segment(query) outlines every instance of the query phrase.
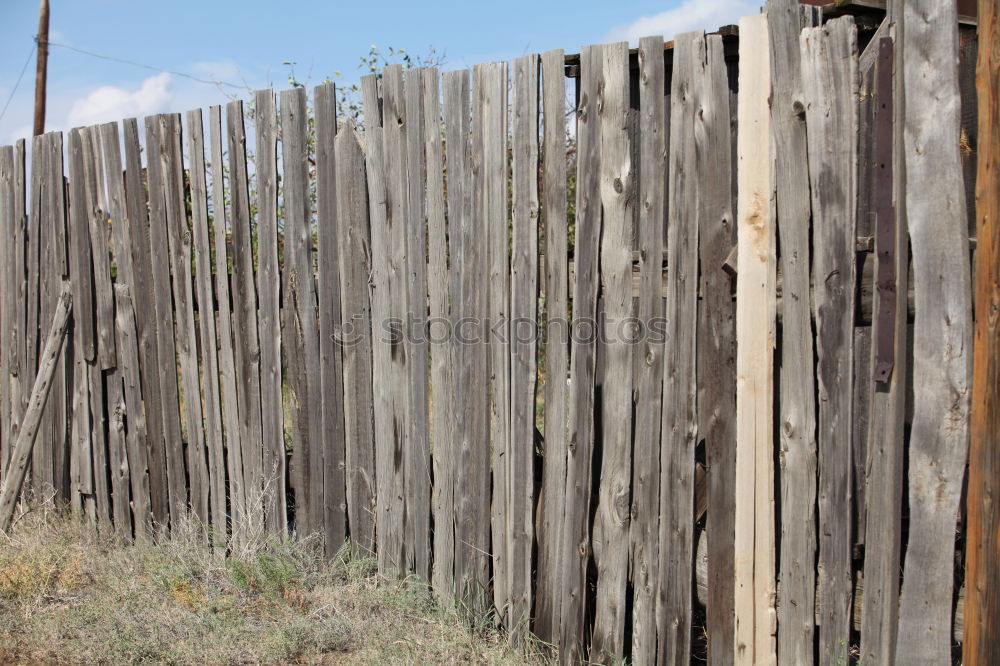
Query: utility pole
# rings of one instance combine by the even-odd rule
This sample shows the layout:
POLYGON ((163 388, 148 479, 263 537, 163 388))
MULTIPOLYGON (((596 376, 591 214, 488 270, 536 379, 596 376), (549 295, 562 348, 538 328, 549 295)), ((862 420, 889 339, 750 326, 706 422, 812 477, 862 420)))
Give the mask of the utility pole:
POLYGON ((46 102, 47 70, 49 19, 49 0, 41 0, 40 4, 38 33, 36 38, 37 46, 36 84, 34 114, 34 135, 44 134, 46 102))

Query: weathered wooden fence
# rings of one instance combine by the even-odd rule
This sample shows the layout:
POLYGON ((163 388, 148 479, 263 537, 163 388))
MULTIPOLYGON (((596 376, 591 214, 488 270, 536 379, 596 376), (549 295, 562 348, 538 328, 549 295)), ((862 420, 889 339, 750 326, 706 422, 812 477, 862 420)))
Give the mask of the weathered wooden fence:
POLYGON ((717 33, 588 47, 572 58, 558 50, 452 72, 394 66, 364 78, 362 122, 337 116, 334 86, 255 93, 251 115, 239 101, 182 116, 167 114, 34 137, 28 164, 25 142, 0 149, 0 413, 2 461, 9 459, 63 280, 72 285, 73 322, 31 462, 29 488, 59 498, 102 528, 139 540, 194 515, 220 549, 260 534, 323 534, 329 555, 349 540, 354 553, 376 555, 381 574, 430 580, 442 601, 476 613, 491 611, 519 638, 529 631, 558 646, 562 662, 628 657, 636 663, 948 662, 962 625, 952 617, 962 580, 960 498, 966 454, 972 325, 967 204, 975 146, 974 31, 958 30, 954 5, 926 0, 881 22, 831 17, 790 0, 771 0, 763 13, 717 33), (577 102, 568 128, 567 83, 577 102))

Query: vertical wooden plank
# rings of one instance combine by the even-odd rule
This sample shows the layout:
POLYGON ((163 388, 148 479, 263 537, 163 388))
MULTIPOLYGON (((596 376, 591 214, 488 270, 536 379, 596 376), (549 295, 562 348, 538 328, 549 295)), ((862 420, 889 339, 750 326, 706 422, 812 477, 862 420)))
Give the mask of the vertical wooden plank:
POLYGON ((445 205, 444 168, 442 153, 442 117, 439 89, 440 75, 435 67, 422 70, 422 92, 424 125, 423 138, 427 179, 428 259, 429 320, 427 328, 431 355, 431 415, 429 436, 432 455, 434 484, 432 489, 433 521, 433 559, 432 582, 440 602, 447 607, 454 605, 454 558, 455 544, 454 479, 457 451, 454 446, 455 410, 454 370, 452 366, 454 341, 449 323, 451 293, 448 270, 449 248, 445 205))
POLYGON ((16 232, 14 181, 14 146, 2 146, 0 150, 0 233, 9 240, 0 247, 0 344, 4 345, 0 353, 0 473, 5 470, 10 456, 12 425, 13 410, 11 394, 14 372, 11 364, 16 360, 13 334, 15 314, 20 304, 16 298, 15 256, 19 249, 15 242, 16 232))
POLYGON ((285 215, 285 252, 284 285, 285 290, 284 329, 297 364, 288 366, 295 372, 290 381, 296 424, 296 438, 293 451, 300 482, 296 487, 296 530, 303 536, 323 529, 322 510, 325 504, 323 491, 322 448, 320 437, 319 351, 315 293, 312 269, 312 242, 308 176, 307 124, 305 90, 298 88, 281 92, 281 117, 285 215))
POLYGON ((6 217, 3 228, 10 240, 6 245, 5 253, 6 259, 4 274, 4 304, 3 355, 6 372, 0 379, 4 384, 0 388, 7 397, 6 416, 0 436, 5 443, 0 462, 5 468, 10 456, 10 450, 19 430, 23 408, 23 395, 27 389, 22 389, 24 356, 25 304, 25 266, 26 250, 25 246, 24 141, 19 139, 15 145, 0 152, 4 197, 3 213, 6 217))
POLYGON ((152 369, 160 369, 151 252, 148 200, 141 160, 137 120, 127 119, 122 123, 125 154, 125 193, 134 283, 131 294, 134 300, 147 305, 134 310, 139 359, 141 391, 144 406, 149 473, 150 508, 154 525, 166 526, 169 517, 165 441, 165 414, 161 408, 162 400, 160 373, 152 369))
POLYGON ((394 577, 402 573, 403 491, 400 443, 396 440, 402 432, 395 426, 391 332, 389 327, 391 307, 389 268, 390 245, 386 178, 381 103, 376 75, 362 77, 365 124, 364 144, 371 230, 371 288, 373 347, 373 378, 376 480, 376 525, 378 568, 381 575, 394 577))
POLYGON ((557 642, 560 622, 559 547, 565 500, 567 432, 567 387, 569 356, 568 281, 566 125, 565 115, 566 93, 563 50, 555 49, 542 54, 544 140, 543 153, 543 217, 545 233, 545 301, 544 438, 542 464, 542 486, 538 502, 541 510, 537 530, 538 552, 534 632, 545 642, 557 642))
POLYGON ((256 132, 255 162, 257 181, 256 199, 258 263, 256 277, 259 302, 257 315, 260 339, 260 375, 263 473, 264 477, 263 495, 265 522, 270 533, 283 536, 287 530, 285 455, 281 366, 281 341, 279 299, 281 284, 278 261, 278 190, 276 140, 276 113, 274 92, 269 89, 256 91, 254 95, 256 132))
MULTIPOLYGON (((490 602, 489 589, 490 498, 488 490, 490 457, 487 444, 489 440, 487 358, 487 342, 481 321, 486 317, 487 293, 485 284, 486 234, 482 232, 475 206, 478 179, 482 172, 482 122, 480 105, 476 104, 474 125, 470 125, 470 83, 468 70, 460 70, 444 74, 444 113, 448 184, 448 216, 453 242, 452 321, 455 334, 455 392, 457 420, 455 446, 456 470, 454 480, 455 508, 455 588, 460 604, 472 616, 486 611, 490 602)), ((475 70, 476 94, 481 85, 481 71, 475 70)))
POLYGON ((124 386, 124 398, 127 418, 126 447, 134 515, 136 540, 141 540, 150 535, 152 527, 150 508, 150 487, 149 483, 146 418, 143 411, 136 325, 130 287, 126 284, 115 284, 116 310, 116 348, 118 352, 118 367, 124 386))
POLYGON ((603 381, 602 430, 603 452, 597 514, 595 518, 594 547, 598 572, 596 614, 592 648, 594 657, 603 661, 624 655, 625 604, 628 566, 628 540, 631 469, 631 411, 632 371, 629 320, 632 314, 631 281, 631 245, 634 178, 631 166, 631 143, 626 121, 628 110, 628 50, 626 42, 603 46, 603 76, 599 79, 600 101, 598 107, 601 159, 599 189, 604 215, 600 249, 600 281, 604 304, 602 328, 604 332, 607 373, 603 381))
MULTIPOLYGON (((876 168, 875 253, 886 265, 892 289, 876 289, 874 294, 872 331, 873 357, 878 353, 880 340, 887 338, 895 361, 887 377, 875 377, 871 401, 867 471, 869 511, 867 515, 864 572, 865 592, 863 602, 861 636, 861 658, 872 663, 893 663, 896 647, 901 549, 904 448, 904 420, 906 411, 908 338, 907 299, 895 295, 907 293, 909 257, 905 205, 897 204, 906 185, 902 166, 901 113, 902 79, 901 69, 894 66, 894 40, 888 36, 879 39, 875 86, 874 153, 876 168), (887 317, 874 316, 884 309, 891 314, 887 317)), ((893 22, 893 27, 897 32, 900 24, 893 22)))
MULTIPOLYGON (((341 282, 338 255, 339 238, 337 173, 335 155, 335 142, 337 126, 336 105, 336 92, 332 83, 314 88, 314 105, 316 136, 316 183, 317 217, 317 282, 318 288, 321 419, 321 433, 325 503, 322 511, 327 555, 331 558, 347 539, 348 511, 345 474, 346 457, 344 383, 341 346, 336 339, 336 330, 342 314, 341 282)), ((366 453, 352 458, 365 457, 363 469, 371 472, 371 452, 369 439, 364 442, 350 442, 350 445, 365 449, 366 453)), ((362 542, 370 543, 371 531, 359 525, 362 542)), ((359 511, 371 508, 362 501, 359 511)))
POLYGON ((164 161, 165 150, 165 120, 156 115, 145 119, 146 148, 148 152, 147 175, 149 198, 149 255, 151 263, 153 302, 156 314, 157 360, 156 367, 160 369, 160 405, 163 421, 166 468, 169 491, 169 518, 174 526, 187 511, 187 490, 178 398, 177 357, 172 321, 174 317, 171 290, 169 255, 164 249, 169 247, 166 208, 167 184, 164 161))
POLYGON ((509 470, 508 559, 510 570, 509 625, 515 640, 521 640, 528 634, 532 607, 532 555, 534 535, 534 443, 537 372, 538 234, 539 203, 538 196, 538 123, 539 57, 533 54, 518 58, 513 62, 512 133, 512 197, 510 337, 511 377, 511 427, 509 452, 506 462, 509 470))
POLYGON ((14 262, 16 295, 21 299, 21 304, 16 313, 13 335, 14 345, 13 353, 16 354, 16 361, 12 363, 12 368, 17 374, 17 378, 11 384, 11 394, 13 415, 11 437, 18 431, 28 397, 30 382, 26 371, 27 363, 25 337, 27 313, 27 288, 26 271, 27 245, 25 185, 25 141, 21 139, 16 142, 14 148, 13 197, 15 225, 14 244, 16 251, 14 262))
MULTIPOLYGON (((38 336, 44 333, 45 320, 49 320, 54 307, 53 280, 56 276, 53 264, 54 245, 52 217, 49 196, 52 182, 51 175, 52 152, 50 146, 52 134, 46 134, 32 137, 32 176, 30 186, 30 194, 32 203, 29 233, 34 233, 36 259, 35 272, 28 277, 36 285, 37 315, 38 327, 34 335, 38 336)), ((53 430, 54 402, 46 401, 37 439, 37 444, 31 448, 31 489, 40 496, 48 496, 52 491, 54 479, 53 442, 53 430)), ((31 354, 36 354, 40 351, 43 341, 38 337, 31 354)), ((38 368, 34 362, 31 366, 32 375, 38 368)))
POLYGON ((699 430, 705 441, 709 508, 706 522, 708 594, 706 606, 709 660, 714 664, 732 664, 734 652, 734 604, 735 436, 735 357, 734 304, 732 298, 732 280, 724 265, 735 245, 732 142, 728 131, 732 117, 728 80, 721 36, 707 36, 706 82, 704 90, 705 158, 699 168, 699 230, 700 282, 703 298, 699 304, 697 355, 699 430))
POLYGON ((215 257, 215 282, 218 313, 219 371, 222 394, 222 418, 226 443, 226 470, 229 482, 229 508, 232 525, 239 526, 244 519, 246 511, 246 489, 242 453, 242 443, 238 407, 239 399, 236 384, 236 368, 232 324, 233 313, 230 296, 230 262, 228 249, 227 220, 226 196, 222 143, 221 106, 212 106, 209 110, 209 121, 211 148, 212 220, 215 257))
POLYGON ((407 299, 406 343, 409 414, 408 423, 408 448, 404 450, 404 464, 406 468, 407 534, 409 568, 427 582, 431 576, 430 512, 431 514, 428 379, 428 347, 426 335, 428 300, 424 202, 425 171, 423 154, 424 140, 422 86, 422 69, 408 71, 404 85, 405 107, 403 115, 405 135, 407 195, 404 232, 405 240, 407 299))
POLYGON ((954 579, 948 575, 954 565, 955 529, 967 452, 972 336, 971 285, 965 199, 959 150, 960 118, 957 62, 958 48, 956 4, 919 1, 905 3, 902 9, 903 32, 900 42, 905 94, 905 198, 913 260, 915 296, 913 392, 913 420, 910 435, 908 496, 910 513, 909 531, 900 601, 896 663, 945 662, 950 658, 950 634, 954 579), (929 69, 925 64, 931 57, 941 64, 929 69))
POLYGON ((1000 511, 993 499, 1000 490, 1000 342, 997 317, 984 314, 998 311, 1000 300, 1000 190, 997 186, 997 168, 1000 115, 998 75, 1000 69, 998 43, 998 9, 996 2, 979 2, 979 36, 977 69, 978 121, 979 128, 976 191, 976 228, 977 232, 975 306, 978 316, 975 323, 973 389, 971 408, 971 442, 967 505, 968 511, 966 557, 966 597, 963 653, 964 663, 974 665, 1000 662, 1000 552, 1000 511))
POLYGON ((781 540, 779 567, 782 588, 778 610, 778 652, 782 663, 802 663, 814 659, 816 531, 802 526, 814 524, 816 512, 816 417, 813 338, 810 287, 810 198, 805 115, 804 82, 798 36, 802 29, 819 23, 819 9, 801 6, 796 0, 770 0, 766 9, 770 34, 771 133, 774 139, 776 220, 781 250, 779 259, 783 277, 782 295, 783 319, 780 344, 780 392, 778 408, 780 446, 781 540))
POLYGON ((236 360, 237 410, 240 421, 239 437, 243 467, 245 501, 242 528, 252 531, 263 528, 264 522, 262 511, 263 476, 260 365, 260 351, 257 320, 257 297, 255 287, 246 156, 246 140, 242 102, 236 101, 226 104, 229 170, 230 227, 232 242, 232 284, 234 316, 233 339, 236 360))
POLYGON ((195 266, 200 342, 200 364, 203 374, 205 437, 208 459, 208 474, 207 485, 210 499, 211 523, 215 535, 224 537, 226 530, 226 499, 225 468, 215 311, 212 284, 212 261, 209 234, 208 200, 206 178, 203 116, 201 108, 187 112, 191 221, 195 266))
POLYGON ((713 174, 705 172, 700 156, 707 154, 704 108, 711 108, 714 101, 705 98, 707 54, 703 32, 683 33, 675 39, 670 111, 669 198, 667 233, 666 335, 670 342, 664 351, 663 372, 663 402, 661 436, 660 544, 658 611, 659 657, 662 663, 687 664, 690 660, 690 638, 692 619, 692 591, 694 552, 694 451, 698 434, 696 391, 696 352, 698 248, 698 228, 700 215, 700 183, 713 174))
POLYGON ((338 254, 335 259, 340 271, 341 305, 339 344, 343 354, 343 395, 346 453, 346 487, 348 520, 352 549, 356 555, 370 556, 375 554, 376 480, 373 400, 372 317, 369 280, 372 273, 372 250, 364 159, 357 128, 349 122, 336 135, 337 234, 338 254))
POLYGON ((118 368, 116 354, 116 367, 104 372, 105 391, 108 415, 108 463, 111 479, 110 485, 114 527, 116 533, 126 540, 132 539, 132 523, 130 493, 130 473, 126 448, 125 417, 126 407, 122 379, 118 368))
POLYGON ((191 233, 187 217, 182 150, 181 119, 179 114, 165 114, 160 117, 164 127, 162 149, 164 174, 166 175, 165 196, 173 291, 176 344, 183 386, 183 401, 185 412, 186 453, 190 491, 190 502, 196 516, 207 526, 209 518, 209 485, 205 446, 203 407, 200 385, 194 312, 194 292, 192 276, 192 256, 191 233))
POLYGON ((481 138, 481 160, 475 192, 480 197, 475 208, 485 228, 488 296, 487 327, 489 353, 490 401, 490 440, 493 496, 491 510, 494 604, 509 627, 510 595, 510 577, 508 515, 510 511, 510 485, 508 464, 510 453, 510 273, 507 176, 508 100, 508 63, 487 63, 476 67, 479 74, 476 90, 476 112, 480 122, 479 129, 472 130, 481 138))
POLYGON ((578 663, 584 656, 586 601, 588 590, 587 571, 591 553, 590 526, 591 483, 595 433, 595 375, 597 344, 596 336, 599 246, 601 235, 600 163, 601 157, 598 84, 603 68, 602 46, 587 46, 581 52, 577 121, 577 196, 575 214, 575 283, 573 287, 573 350, 570 363, 569 439, 568 445, 564 520, 560 552, 561 594, 560 660, 564 663, 578 663))
POLYGON ((856 174, 857 97, 858 90, 856 29, 851 17, 828 21, 823 27, 803 29, 800 37, 808 143, 815 246, 813 257, 817 363, 819 480, 818 490, 819 524, 818 596, 821 600, 819 662, 833 664, 849 659, 853 584, 852 571, 852 513, 846 510, 852 501, 852 463, 851 448, 853 417, 853 314, 855 310, 856 174))
POLYGON ((775 239, 772 216, 773 192, 768 100, 770 93, 768 30, 766 15, 740 18, 738 129, 737 209, 738 267, 736 319, 737 351, 736 465, 735 576, 736 663, 775 664, 775 615, 773 445, 773 352, 775 331, 776 283, 775 239))

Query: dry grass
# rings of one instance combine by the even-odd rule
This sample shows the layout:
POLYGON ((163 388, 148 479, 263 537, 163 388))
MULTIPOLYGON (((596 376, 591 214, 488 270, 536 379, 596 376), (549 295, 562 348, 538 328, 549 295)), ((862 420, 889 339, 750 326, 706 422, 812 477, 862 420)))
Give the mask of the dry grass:
POLYGON ((381 664, 509 664, 544 663, 535 646, 513 649, 487 618, 472 628, 436 604, 422 584, 378 580, 371 559, 352 559, 346 551, 329 563, 318 555, 316 539, 299 542, 270 540, 228 558, 204 545, 200 531, 193 525, 170 538, 131 546, 48 507, 27 512, 9 535, 0 534, 0 663, 107 664, 153 663, 188 664, 376 663, 381 664))

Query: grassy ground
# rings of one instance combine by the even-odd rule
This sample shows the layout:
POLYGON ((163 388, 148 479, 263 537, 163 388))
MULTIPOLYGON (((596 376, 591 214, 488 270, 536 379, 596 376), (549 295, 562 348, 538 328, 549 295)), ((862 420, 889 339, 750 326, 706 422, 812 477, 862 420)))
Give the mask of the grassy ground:
POLYGON ((296 663, 331 664, 543 664, 536 650, 514 650, 488 620, 473 628, 436 604, 424 586, 411 582, 390 583, 376 578, 372 560, 352 558, 345 553, 328 562, 318 556, 314 542, 264 542, 231 558, 211 551, 193 526, 171 539, 136 545, 124 544, 110 534, 100 534, 60 512, 43 506, 24 515, 9 535, 0 534, 0 663, 107 664, 154 663, 185 664, 273 664, 296 663))

